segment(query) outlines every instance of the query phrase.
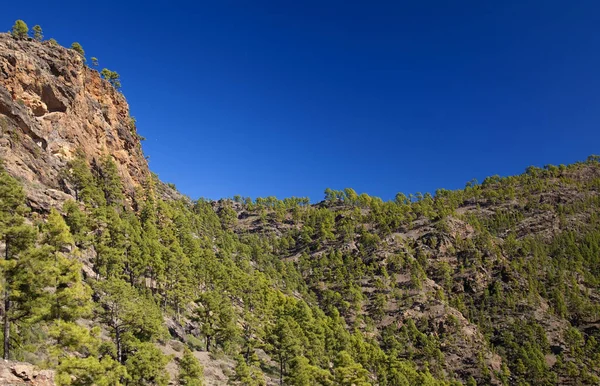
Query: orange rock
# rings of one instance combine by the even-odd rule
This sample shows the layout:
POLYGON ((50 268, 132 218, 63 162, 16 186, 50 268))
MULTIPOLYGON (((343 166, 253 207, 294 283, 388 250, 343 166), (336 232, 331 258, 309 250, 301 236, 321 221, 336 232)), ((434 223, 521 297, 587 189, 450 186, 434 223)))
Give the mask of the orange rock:
POLYGON ((134 190, 146 180, 149 175, 147 162, 142 152, 140 141, 135 130, 130 124, 129 108, 124 96, 103 79, 96 70, 88 68, 77 53, 63 47, 27 40, 16 41, 8 34, 0 33, 0 156, 8 172, 24 182, 29 201, 33 209, 44 211, 72 196, 73 192, 62 171, 77 149, 81 147, 91 164, 107 154, 112 155, 118 167, 126 192, 133 196, 134 190))

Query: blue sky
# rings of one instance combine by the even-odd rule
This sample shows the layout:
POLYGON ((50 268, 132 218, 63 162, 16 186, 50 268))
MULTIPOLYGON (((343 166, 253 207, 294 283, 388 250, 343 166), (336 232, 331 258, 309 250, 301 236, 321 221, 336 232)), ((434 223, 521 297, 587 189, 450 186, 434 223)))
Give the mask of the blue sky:
POLYGON ((600 2, 592 1, 413 1, 409 2, 297 1, 169 1, 42 2, 31 1, 3 3, 0 24, 7 31, 18 17, 43 27, 46 38, 54 37, 65 47, 78 40, 90 56, 98 57, 101 66, 120 72, 124 91, 141 134, 148 138, 143 145, 153 171, 191 197, 269 196, 309 196, 314 201, 320 200, 326 187, 337 189, 348 187, 390 200, 396 192, 434 191, 438 188, 462 188, 467 180, 495 174, 508 175, 522 172, 529 165, 570 163, 599 152, 600 94, 600 2))

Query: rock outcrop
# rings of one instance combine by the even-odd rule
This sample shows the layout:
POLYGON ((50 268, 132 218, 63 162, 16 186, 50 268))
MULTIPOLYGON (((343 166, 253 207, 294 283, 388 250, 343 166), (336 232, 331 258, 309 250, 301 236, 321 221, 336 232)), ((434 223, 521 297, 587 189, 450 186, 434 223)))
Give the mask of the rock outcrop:
POLYGON ((0 360, 0 385, 15 386, 55 386, 54 377, 54 372, 50 370, 38 370, 31 364, 15 362, 0 360))
POLYGON ((64 176, 64 167, 78 149, 82 149, 92 165, 108 153, 114 158, 126 190, 131 193, 149 176, 148 165, 141 148, 140 141, 129 113, 129 108, 124 96, 100 76, 98 72, 86 66, 84 58, 75 51, 47 42, 14 39, 8 34, 0 34, 0 157, 9 173, 19 178, 24 184, 31 207, 35 210, 44 211, 71 196, 72 190, 64 176))

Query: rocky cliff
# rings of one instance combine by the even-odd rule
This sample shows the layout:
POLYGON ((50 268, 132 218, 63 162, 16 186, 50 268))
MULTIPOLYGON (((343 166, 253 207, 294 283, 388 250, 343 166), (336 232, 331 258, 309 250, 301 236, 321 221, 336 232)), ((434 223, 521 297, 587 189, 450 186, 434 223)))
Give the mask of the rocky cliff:
POLYGON ((73 191, 64 177, 64 167, 78 149, 83 150, 92 165, 105 155, 110 153, 117 164, 125 189, 131 193, 150 173, 124 96, 100 76, 97 71, 88 67, 80 54, 47 41, 15 40, 8 34, 0 34, 0 157, 9 173, 19 178, 24 184, 31 207, 35 210, 46 210, 72 195, 73 191))

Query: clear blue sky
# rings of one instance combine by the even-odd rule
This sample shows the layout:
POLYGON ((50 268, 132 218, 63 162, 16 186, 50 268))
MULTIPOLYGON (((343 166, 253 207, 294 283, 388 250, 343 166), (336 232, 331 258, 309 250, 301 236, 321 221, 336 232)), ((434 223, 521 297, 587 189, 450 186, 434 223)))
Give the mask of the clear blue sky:
POLYGON ((308 196, 315 201, 321 200, 325 187, 339 189, 349 187, 388 199, 398 192, 433 191, 438 188, 462 188, 467 180, 495 174, 508 175, 522 172, 529 165, 570 163, 600 152, 600 3, 596 1, 359 1, 201 1, 195 2, 139 1, 5 1, 0 14, 0 23, 6 31, 18 17, 31 25, 41 24, 47 38, 54 37, 64 46, 79 41, 89 57, 97 56, 101 65, 120 72, 124 89, 141 134, 149 138, 143 145, 153 171, 191 197, 268 196, 308 196))

